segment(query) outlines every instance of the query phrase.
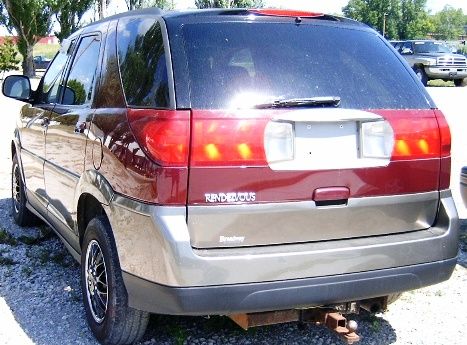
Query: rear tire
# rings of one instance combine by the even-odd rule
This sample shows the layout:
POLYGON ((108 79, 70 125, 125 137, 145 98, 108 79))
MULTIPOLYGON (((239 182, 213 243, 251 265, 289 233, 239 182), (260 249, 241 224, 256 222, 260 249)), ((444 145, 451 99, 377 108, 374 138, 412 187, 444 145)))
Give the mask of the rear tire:
POLYGON ((454 84, 456 87, 460 87, 464 86, 464 79, 455 79, 454 82, 454 84))
POLYGON ((415 67, 414 70, 415 73, 424 86, 427 86, 428 80, 428 78, 423 68, 421 67, 415 67))
POLYGON ((12 212, 15 223, 20 226, 27 226, 34 225, 39 223, 39 218, 32 213, 26 206, 26 195, 24 183, 22 178, 21 169, 18 160, 16 152, 12 159, 12 173, 11 178, 12 200, 12 212))
POLYGON ((128 306, 128 297, 122 276, 115 243, 108 219, 104 216, 100 216, 91 220, 88 225, 83 239, 81 259, 81 284, 87 321, 95 337, 103 344, 130 344, 136 342, 144 335, 149 319, 149 313, 134 309, 128 306))

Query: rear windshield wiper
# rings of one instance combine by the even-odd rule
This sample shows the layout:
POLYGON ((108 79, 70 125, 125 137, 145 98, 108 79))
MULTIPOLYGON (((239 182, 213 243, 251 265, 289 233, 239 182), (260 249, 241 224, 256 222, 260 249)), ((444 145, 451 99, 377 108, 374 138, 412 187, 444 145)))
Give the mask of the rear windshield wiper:
POLYGON ((323 97, 298 98, 286 99, 280 99, 272 101, 272 102, 256 104, 257 105, 252 106, 257 109, 280 108, 301 107, 323 107, 330 106, 339 107, 341 99, 337 96, 325 96, 323 97))

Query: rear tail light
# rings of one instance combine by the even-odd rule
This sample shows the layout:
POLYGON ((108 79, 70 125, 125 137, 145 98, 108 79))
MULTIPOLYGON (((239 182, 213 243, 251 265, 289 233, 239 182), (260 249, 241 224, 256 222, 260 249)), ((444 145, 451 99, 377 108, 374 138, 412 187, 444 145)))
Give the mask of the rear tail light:
POLYGON ((451 155, 451 135, 450 131, 449 126, 443 114, 440 110, 436 110, 435 113, 439 128, 440 134, 441 156, 442 157, 447 157, 451 155))
POLYGON ((177 111, 146 109, 128 109, 128 119, 133 133, 137 141, 141 147, 149 157, 157 163, 163 166, 184 167, 188 166, 189 139, 190 119, 190 115, 189 111, 177 111))
POLYGON ((231 116, 219 114, 213 114, 210 112, 193 112, 192 137, 192 147, 191 166, 267 166, 263 140, 265 129, 268 119, 266 118, 255 119, 247 118, 240 118, 235 115, 231 116))
POLYGON ((325 15, 323 13, 304 11, 297 10, 277 9, 251 9, 247 12, 257 15, 267 16, 282 17, 295 17, 293 18, 299 17, 310 18, 321 17, 325 15))
POLYGON ((363 122, 361 125, 361 154, 363 158, 383 158, 390 159, 394 144, 394 133, 392 128, 387 121, 376 121, 372 122, 363 122))
POLYGON ((270 121, 266 127, 264 137, 264 148, 265 146, 267 160, 269 164, 279 162, 294 160, 294 137, 295 137, 292 123, 286 122, 280 122, 270 121))
POLYGON ((394 131, 395 135, 395 140, 394 149, 392 155, 392 160, 424 159, 431 158, 440 158, 440 134, 436 118, 430 117, 420 117, 418 118, 393 118, 389 120, 394 131))
POLYGON ((435 110, 435 113, 439 128, 440 134, 441 157, 440 172, 439 190, 448 189, 450 186, 451 164, 451 135, 449 127, 447 122, 443 114, 440 110, 435 110))

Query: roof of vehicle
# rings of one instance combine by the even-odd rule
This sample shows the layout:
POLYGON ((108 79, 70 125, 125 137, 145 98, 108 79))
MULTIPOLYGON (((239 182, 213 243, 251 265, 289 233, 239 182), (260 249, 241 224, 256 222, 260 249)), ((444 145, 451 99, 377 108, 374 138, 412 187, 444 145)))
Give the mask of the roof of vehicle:
POLYGON ((325 20, 344 23, 365 27, 367 26, 354 20, 342 17, 320 13, 304 11, 277 9, 246 9, 242 8, 228 9, 199 9, 176 11, 165 11, 158 8, 145 8, 147 9, 142 9, 130 11, 110 16, 90 24, 88 26, 117 19, 142 16, 155 16, 167 19, 196 18, 223 16, 239 16, 237 17, 246 16, 252 19, 256 17, 266 17, 271 19, 284 20, 284 18, 295 18, 295 20, 300 22, 304 20, 311 19, 325 20))

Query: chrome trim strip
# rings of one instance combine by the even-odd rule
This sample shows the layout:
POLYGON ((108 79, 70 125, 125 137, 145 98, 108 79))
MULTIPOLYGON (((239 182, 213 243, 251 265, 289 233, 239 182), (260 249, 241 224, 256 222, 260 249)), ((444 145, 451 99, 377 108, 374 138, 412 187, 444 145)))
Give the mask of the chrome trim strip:
POLYGON ((318 108, 314 109, 295 109, 292 111, 288 111, 282 112, 274 117, 273 120, 278 121, 310 122, 343 122, 352 121, 356 122, 360 121, 378 121, 383 119, 383 117, 379 115, 361 110, 353 109, 329 108, 318 108))
MULTIPOLYGON (((224 213, 236 213, 240 212, 245 213, 281 210, 282 211, 302 209, 304 210, 315 209, 323 209, 323 207, 317 207, 314 201, 300 201, 296 202, 270 203, 259 203, 226 205, 188 206, 189 213, 202 214, 212 214, 213 208, 217 208, 218 211, 224 213)), ((398 204, 402 202, 409 202, 407 203, 431 200, 437 200, 439 197, 439 192, 437 191, 430 192, 402 195, 378 196, 372 197, 352 198, 348 199, 347 206, 336 206, 340 208, 344 207, 348 208, 353 207, 378 206, 392 204, 398 204)), ((449 193, 452 191, 448 190, 444 191, 449 193)))

